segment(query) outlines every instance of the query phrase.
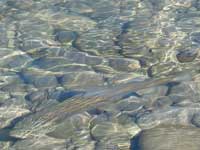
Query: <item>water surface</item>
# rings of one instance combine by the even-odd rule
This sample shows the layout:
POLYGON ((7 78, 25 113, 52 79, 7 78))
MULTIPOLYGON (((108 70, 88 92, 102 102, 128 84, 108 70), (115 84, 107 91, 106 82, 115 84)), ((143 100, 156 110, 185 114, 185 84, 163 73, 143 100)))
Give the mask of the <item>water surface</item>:
POLYGON ((56 0, 0 0, 0 7, 0 131, 0 149, 5 150, 117 150, 157 150, 186 149, 197 150, 199 146, 198 142, 200 122, 200 71, 199 67, 200 61, 199 53, 200 47, 200 0, 56 0))

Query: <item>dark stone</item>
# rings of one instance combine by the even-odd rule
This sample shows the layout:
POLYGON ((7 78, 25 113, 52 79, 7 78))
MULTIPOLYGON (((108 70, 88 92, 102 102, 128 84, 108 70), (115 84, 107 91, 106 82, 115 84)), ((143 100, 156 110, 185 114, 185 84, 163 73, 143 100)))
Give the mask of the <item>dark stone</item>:
POLYGON ((141 149, 139 143, 141 133, 138 134, 132 138, 131 142, 131 146, 130 149, 133 150, 140 150, 141 149))
POLYGON ((128 97, 134 96, 139 98, 143 97, 141 95, 136 92, 128 92, 130 93, 126 93, 122 98, 123 99, 130 98, 128 97))
POLYGON ((18 142, 16 141, 21 140, 23 139, 19 138, 9 135, 9 132, 11 132, 7 129, 0 129, 0 141, 4 141, 4 142, 8 141, 13 142, 18 142))
POLYGON ((178 60, 180 63, 191 62, 197 57, 197 52, 193 50, 184 50, 186 51, 182 51, 178 52, 178 54, 176 56, 178 60))
POLYGON ((149 77, 153 77, 152 66, 147 69, 147 74, 149 77))
POLYGON ((76 40, 78 35, 77 33, 73 31, 59 30, 55 30, 55 41, 59 41, 61 43, 67 43, 72 42, 76 40))
POLYGON ((140 58, 139 61, 141 67, 146 67, 147 65, 147 60, 146 62, 145 58, 140 58))
POLYGON ((168 87, 167 93, 164 95, 168 96, 171 92, 172 88, 180 84, 180 82, 170 82, 165 85, 168 87))

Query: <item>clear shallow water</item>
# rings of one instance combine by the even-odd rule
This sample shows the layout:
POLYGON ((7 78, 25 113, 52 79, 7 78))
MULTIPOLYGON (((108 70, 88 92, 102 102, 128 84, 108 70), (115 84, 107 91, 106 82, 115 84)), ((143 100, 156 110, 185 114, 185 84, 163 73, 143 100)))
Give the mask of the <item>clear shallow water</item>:
POLYGON ((185 150, 189 148, 193 150, 198 150, 199 146, 200 108, 199 104, 200 96, 199 56, 200 42, 200 2, 196 0, 93 0, 60 0, 56 1, 50 0, 0 0, 0 132, 0 149, 19 150, 66 150, 126 150, 130 149, 137 150, 165 150, 178 149, 185 150))

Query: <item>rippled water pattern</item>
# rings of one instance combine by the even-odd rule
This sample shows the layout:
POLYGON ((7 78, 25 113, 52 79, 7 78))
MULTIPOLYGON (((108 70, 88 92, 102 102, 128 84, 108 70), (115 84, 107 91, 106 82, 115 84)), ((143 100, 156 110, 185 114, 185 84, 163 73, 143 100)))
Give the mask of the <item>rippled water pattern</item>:
POLYGON ((200 0, 0 0, 0 150, 173 150, 199 150, 200 126, 200 30, 200 0))

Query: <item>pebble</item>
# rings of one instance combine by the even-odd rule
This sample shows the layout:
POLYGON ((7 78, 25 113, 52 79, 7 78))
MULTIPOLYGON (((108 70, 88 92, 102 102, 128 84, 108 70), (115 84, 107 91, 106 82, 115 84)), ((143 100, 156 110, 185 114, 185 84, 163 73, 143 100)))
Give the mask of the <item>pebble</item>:
POLYGON ((191 62, 194 60, 196 59, 194 58, 196 58, 198 54, 197 51, 193 50, 186 50, 182 51, 179 51, 176 55, 177 59, 180 63, 184 63, 191 62))
POLYGON ((122 58, 112 58, 110 59, 109 60, 109 66, 118 71, 131 72, 132 72, 140 68, 139 62, 135 60, 131 59, 127 59, 129 60, 122 58))
POLYGON ((57 41, 61 43, 61 44, 65 44, 70 43, 76 40, 78 35, 77 33, 73 31, 69 31, 56 29, 55 32, 55 41, 57 41))

